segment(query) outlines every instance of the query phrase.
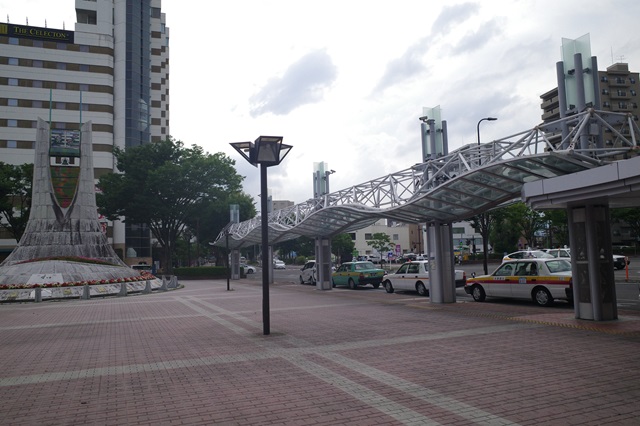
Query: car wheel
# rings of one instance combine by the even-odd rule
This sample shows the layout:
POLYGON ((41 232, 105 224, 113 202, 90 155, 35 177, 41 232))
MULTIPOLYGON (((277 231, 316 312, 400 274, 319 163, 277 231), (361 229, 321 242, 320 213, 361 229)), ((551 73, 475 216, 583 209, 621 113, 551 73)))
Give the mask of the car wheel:
POLYGON ((335 288, 336 286, 335 282, 332 278, 332 287, 335 288))
POLYGON ((300 284, 305 284, 303 277, 300 275, 299 280, 300 278, 300 284))
POLYGON ((372 284, 374 288, 374 289, 378 289, 380 287, 380 283, 375 283, 373 284, 372 284))
POLYGON ((540 306, 546 307, 547 306, 551 306, 553 303, 553 299, 550 293, 546 288, 542 287, 538 287, 533 290, 533 301, 540 306))
POLYGON ((393 293, 394 291, 394 289, 390 281, 388 280, 386 280, 383 284, 384 287, 387 293, 393 293))
POLYGON ((472 291, 472 296, 475 301, 479 302, 483 302, 486 298, 486 294, 484 290, 481 286, 477 284, 473 286, 472 291))
POLYGON ((428 296, 428 291, 425 286, 422 282, 418 282, 416 286, 416 289, 419 295, 422 296, 428 296))
POLYGON ((358 287, 357 286, 354 281, 354 280, 350 278, 348 282, 349 288, 353 290, 354 290, 358 287))
POLYGON ((310 280, 310 284, 315 286, 316 285, 316 281, 315 277, 312 276, 310 280))

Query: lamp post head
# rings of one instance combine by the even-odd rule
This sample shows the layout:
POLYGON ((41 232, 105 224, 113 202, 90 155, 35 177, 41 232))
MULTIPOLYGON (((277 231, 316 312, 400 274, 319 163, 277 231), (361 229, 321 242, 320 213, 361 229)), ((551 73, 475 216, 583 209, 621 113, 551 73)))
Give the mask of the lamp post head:
POLYGON ((277 136, 260 136, 253 142, 239 142, 230 144, 237 151, 251 164, 257 167, 260 164, 266 167, 278 165, 284 159, 291 149, 291 145, 282 144, 283 137, 277 136))
POLYGON ((491 121, 495 121, 499 118, 491 117, 487 117, 486 120, 491 121))

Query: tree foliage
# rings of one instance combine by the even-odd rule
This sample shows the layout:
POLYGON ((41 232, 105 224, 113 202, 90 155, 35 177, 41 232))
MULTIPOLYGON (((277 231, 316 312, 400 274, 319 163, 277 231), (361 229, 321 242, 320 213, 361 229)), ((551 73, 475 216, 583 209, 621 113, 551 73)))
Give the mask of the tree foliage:
MULTIPOLYGON (((634 236, 640 237, 640 208, 618 208, 616 209, 611 209, 610 213, 612 221, 619 223, 622 222, 626 223, 631 229, 634 236)), ((636 237, 636 244, 638 240, 639 241, 636 237)))
POLYGON ((4 228, 19 242, 25 230, 29 217, 31 205, 32 192, 33 164, 11 165, 0 162, 0 219, 0 225, 4 228))
POLYGON ((385 233, 373 233, 371 239, 366 241, 367 245, 372 247, 379 253, 382 259, 383 254, 393 249, 395 246, 391 241, 391 239, 389 235, 385 233))
POLYGON ((355 244, 351 237, 351 235, 347 233, 335 235, 331 240, 331 249, 332 253, 336 256, 340 263, 342 263, 344 259, 351 259, 355 246, 355 244))
POLYGON ((145 144, 123 150, 115 148, 114 153, 119 173, 113 173, 102 176, 97 184, 102 193, 97 194, 97 203, 101 213, 112 219, 124 217, 126 222, 147 224, 163 249, 164 269, 171 270, 170 254, 177 240, 188 225, 212 203, 228 201, 230 193, 241 193, 242 178, 234 168, 235 162, 223 153, 209 154, 196 145, 186 149, 181 141, 169 138, 160 142, 145 144))

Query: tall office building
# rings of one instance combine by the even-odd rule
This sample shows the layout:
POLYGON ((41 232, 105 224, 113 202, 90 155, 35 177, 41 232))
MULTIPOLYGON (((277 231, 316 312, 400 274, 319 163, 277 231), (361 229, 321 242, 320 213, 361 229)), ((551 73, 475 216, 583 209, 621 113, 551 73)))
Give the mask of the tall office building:
MULTIPOLYGON (((96 180, 102 175, 116 170, 112 153, 114 147, 125 148, 162 140, 169 136, 169 31, 165 24, 165 15, 161 11, 161 0, 75 0, 76 20, 74 31, 25 25, 15 22, 0 23, 0 161, 11 164, 33 163, 37 117, 50 122, 52 130, 79 130, 82 122, 92 121, 94 176, 96 180)), ((126 224, 116 221, 107 227, 108 236, 117 252, 136 258, 151 257, 150 236, 146 227, 126 224)), ((7 254, 17 243, 3 231, 0 235, 0 249, 7 254)))

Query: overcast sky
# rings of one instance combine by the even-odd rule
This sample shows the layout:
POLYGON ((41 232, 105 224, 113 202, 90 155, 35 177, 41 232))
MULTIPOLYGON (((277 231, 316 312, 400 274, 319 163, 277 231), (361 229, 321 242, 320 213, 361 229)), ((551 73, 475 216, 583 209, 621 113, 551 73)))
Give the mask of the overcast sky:
MULTIPOLYGON (((481 123, 481 140, 489 142, 533 127, 541 122, 540 95, 557 86, 555 64, 561 60, 562 38, 575 39, 589 33, 592 55, 597 56, 600 71, 617 62, 627 62, 632 71, 640 71, 640 3, 636 0, 547 0, 475 1, 401 0, 326 0, 322 2, 301 0, 163 1, 162 6, 170 32, 170 134, 187 145, 200 144, 208 153, 224 152, 236 161, 237 171, 245 177, 245 191, 255 199, 259 210, 259 171, 247 163, 230 147, 229 142, 252 141, 261 135, 279 135, 294 148, 280 166, 269 168, 268 185, 274 199, 302 202, 312 197, 313 162, 326 162, 336 173, 331 176, 331 190, 338 190, 408 168, 421 159, 419 120, 423 107, 441 107, 443 120, 447 120, 450 151, 476 141, 477 120, 491 115, 499 120, 481 123)), ((74 30, 74 0, 0 0, 0 4, 12 23, 44 26, 74 30)))

